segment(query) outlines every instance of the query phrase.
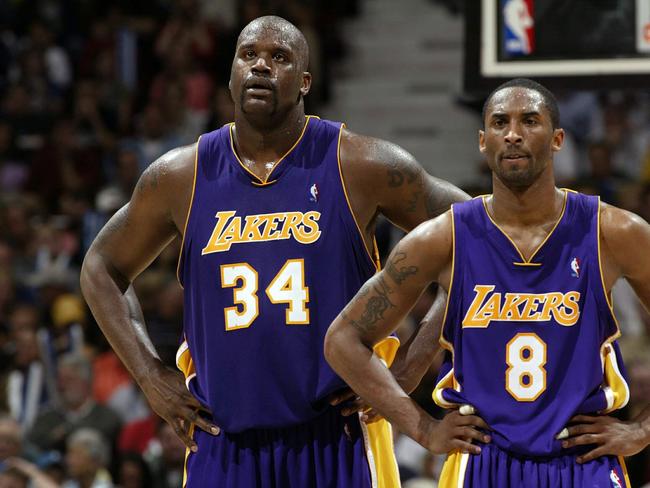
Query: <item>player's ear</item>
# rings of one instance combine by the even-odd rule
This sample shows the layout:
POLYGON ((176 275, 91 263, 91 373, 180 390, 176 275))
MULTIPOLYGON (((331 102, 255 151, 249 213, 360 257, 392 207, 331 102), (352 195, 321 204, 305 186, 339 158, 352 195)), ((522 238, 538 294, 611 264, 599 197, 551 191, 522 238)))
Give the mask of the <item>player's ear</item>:
POLYGON ((479 149, 481 153, 484 153, 485 151, 485 133, 483 130, 479 130, 478 132, 479 140, 479 149))
POLYGON ((304 72, 303 73, 302 80, 302 84, 300 90, 300 92, 303 97, 307 95, 309 93, 312 82, 312 74, 306 71, 304 72))
POLYGON ((552 150, 555 152, 561 150, 564 141, 565 133, 563 129, 559 128, 554 130, 552 144, 552 150))

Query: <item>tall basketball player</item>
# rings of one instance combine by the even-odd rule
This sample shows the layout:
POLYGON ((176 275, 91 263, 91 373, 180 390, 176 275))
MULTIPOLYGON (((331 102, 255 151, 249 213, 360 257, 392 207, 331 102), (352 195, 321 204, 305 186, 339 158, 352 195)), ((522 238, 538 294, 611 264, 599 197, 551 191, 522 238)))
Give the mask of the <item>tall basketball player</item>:
MULTIPOLYGON (((388 425, 382 421, 364 426, 357 416, 341 416, 341 406, 331 407, 327 398, 345 386, 323 358, 323 341, 328 325, 378 267, 372 232, 379 212, 407 230, 467 197, 451 185, 428 176, 407 152, 392 144, 352 133, 340 124, 305 115, 303 101, 310 88, 307 44, 302 34, 290 23, 277 17, 261 17, 244 28, 238 39, 229 85, 235 105, 235 122, 202 136, 196 144, 170 151, 144 172, 129 204, 118 212, 101 232, 86 256, 82 273, 82 290, 103 332, 144 391, 154 410, 173 426, 188 447, 186 487, 253 488, 390 487, 399 485, 388 425), (130 289, 130 284, 177 235, 184 237, 177 275, 184 288, 184 340, 176 359, 185 376, 163 367, 145 331, 137 301, 130 289)), ((376 350, 389 364, 397 343, 389 338, 376 350)))
POLYGON ((601 203, 598 198, 555 188, 552 159, 563 143, 556 100, 548 90, 533 81, 517 79, 500 86, 485 102, 483 131, 479 133, 479 148, 486 157, 493 174, 493 194, 458 204, 441 216, 418 227, 397 245, 382 272, 374 276, 335 320, 326 338, 326 357, 338 373, 379 412, 434 453, 449 453, 442 475, 440 487, 628 487, 622 456, 638 452, 650 442, 650 407, 632 422, 622 422, 605 414, 624 406, 629 396, 616 339, 620 334, 611 306, 611 288, 619 278, 626 277, 647 309, 650 305, 650 226, 635 214, 601 203), (473 411, 488 423, 489 429, 460 428, 465 440, 440 438, 440 427, 407 397, 368 349, 387 334, 408 311, 426 284, 437 280, 449 293, 441 342, 448 352, 433 396, 438 405, 454 409, 453 417, 473 411))

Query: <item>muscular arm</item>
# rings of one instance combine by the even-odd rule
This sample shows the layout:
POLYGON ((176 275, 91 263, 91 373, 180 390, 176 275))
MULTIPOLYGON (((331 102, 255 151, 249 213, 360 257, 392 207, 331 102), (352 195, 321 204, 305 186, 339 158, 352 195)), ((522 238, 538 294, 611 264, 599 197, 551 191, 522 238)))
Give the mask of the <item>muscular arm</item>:
MULTIPOLYGON (((604 204, 601 209, 600 224, 601 263, 606 290, 608 294, 617 280, 622 277, 626 278, 647 310, 650 310, 650 225, 638 216, 618 208, 604 204)), ((578 462, 587 462, 604 455, 616 455, 629 456, 637 453, 650 444, 650 404, 636 418, 629 422, 624 422, 610 416, 600 416, 578 415, 572 419, 573 424, 567 428, 563 447, 570 448, 579 445, 596 445, 593 449, 578 458, 578 462)))
POLYGON ((162 364, 146 330, 139 303, 131 286, 132 282, 180 232, 188 209, 193 177, 195 145, 171 151, 150 166, 141 177, 130 202, 112 217, 96 238, 85 257, 81 273, 81 290, 96 320, 110 344, 144 392, 154 410, 171 424, 189 448, 194 445, 186 432, 186 420, 195 421, 202 428, 212 428, 196 417, 195 410, 202 406, 189 395, 179 372, 169 370, 162 364))
POLYGON ((146 333, 137 299, 130 288, 132 281, 144 270, 178 233, 172 217, 170 208, 165 189, 169 183, 169 160, 162 159, 151 165, 141 177, 130 202, 113 216, 99 234, 86 255, 81 272, 81 283, 82 291, 102 331, 133 376, 141 386, 146 382, 146 373, 158 363, 158 357, 146 333))
MULTIPOLYGON (((632 213, 603 203, 601 214, 601 252, 605 282, 609 293, 618 277, 624 277, 628 281, 646 310, 650 311, 650 225, 637 215, 632 213)), ((635 420, 639 423, 643 433, 645 447, 650 444, 650 405, 648 405, 635 420)))
POLYGON ((325 341, 325 356, 332 367, 351 387, 382 415, 408 435, 427 448, 440 453, 456 448, 477 452, 478 446, 474 446, 454 436, 484 440, 484 436, 468 425, 486 426, 479 418, 471 416, 460 420, 467 423, 453 426, 453 436, 441 435, 436 421, 427 414, 406 394, 380 360, 374 355, 371 347, 394 330, 413 305, 425 287, 434 280, 448 285, 452 250, 451 217, 448 213, 436 219, 425 223, 404 238, 389 257, 386 268, 368 281, 335 320, 329 329, 325 341))
POLYGON ((344 129, 341 138, 340 154, 343 176, 353 210, 362 229, 366 242, 371 242, 376 217, 380 212, 396 225, 407 231, 411 230, 421 223, 448 211, 452 203, 469 199, 468 195, 450 183, 430 176, 409 153, 397 145, 381 140, 356 134, 344 129))
MULTIPOLYGON (((386 141, 356 134, 344 129, 341 138, 340 154, 343 177, 353 211, 361 228, 366 245, 370 251, 377 216, 381 213, 397 226, 409 231, 429 219, 436 217, 449 209, 452 203, 467 200, 469 196, 450 183, 430 176, 410 154, 399 146, 386 141)), ((392 368, 401 385, 411 392, 418 384, 438 349, 436 346, 445 306, 438 303, 425 318, 414 336, 400 348, 392 368)), ((397 254, 394 265, 396 269, 404 266, 397 254)))

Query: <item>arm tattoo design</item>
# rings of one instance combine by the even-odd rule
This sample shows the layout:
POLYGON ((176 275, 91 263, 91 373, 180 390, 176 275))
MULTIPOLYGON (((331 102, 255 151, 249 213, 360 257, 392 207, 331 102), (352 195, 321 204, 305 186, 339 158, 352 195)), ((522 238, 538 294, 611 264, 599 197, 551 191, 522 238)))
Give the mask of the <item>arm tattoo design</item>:
POLYGON ((407 184, 412 184, 417 178, 419 173, 417 170, 406 165, 401 165, 401 166, 396 163, 392 163, 390 169, 387 170, 388 178, 388 183, 389 187, 397 187, 402 186, 405 180, 407 184))
POLYGON ((349 315, 344 312, 343 317, 353 326, 363 333, 368 332, 374 332, 377 322, 384 319, 384 313, 387 309, 396 307, 387 296, 392 293, 391 288, 387 285, 384 279, 380 277, 377 283, 373 287, 374 295, 370 296, 366 303, 365 308, 358 320, 352 319, 349 315))
POLYGON ((397 267, 398 264, 406 259, 406 253, 402 252, 396 252, 393 258, 387 264, 386 271, 396 284, 400 285, 408 276, 415 274, 419 271, 417 266, 409 266, 397 267))
POLYGON ((400 171, 396 169, 387 169, 388 179, 388 186, 392 188, 401 186, 404 181, 404 177, 400 171))

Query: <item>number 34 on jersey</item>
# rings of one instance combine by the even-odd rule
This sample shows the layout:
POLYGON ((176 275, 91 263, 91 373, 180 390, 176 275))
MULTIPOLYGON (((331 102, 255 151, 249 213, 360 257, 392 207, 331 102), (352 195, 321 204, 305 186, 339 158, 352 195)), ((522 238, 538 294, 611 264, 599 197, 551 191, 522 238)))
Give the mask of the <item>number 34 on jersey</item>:
MULTIPOLYGON (((226 331, 246 328, 250 327, 259 314, 259 276, 256 270, 247 263, 235 263, 231 264, 221 265, 220 270, 222 288, 233 288, 233 298, 234 306, 224 309, 226 331)), ((286 325, 304 325, 309 324, 309 311, 307 307, 309 300, 309 290, 305 283, 304 259, 288 259, 265 289, 265 293, 272 304, 286 304, 286 325)))

